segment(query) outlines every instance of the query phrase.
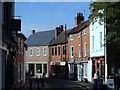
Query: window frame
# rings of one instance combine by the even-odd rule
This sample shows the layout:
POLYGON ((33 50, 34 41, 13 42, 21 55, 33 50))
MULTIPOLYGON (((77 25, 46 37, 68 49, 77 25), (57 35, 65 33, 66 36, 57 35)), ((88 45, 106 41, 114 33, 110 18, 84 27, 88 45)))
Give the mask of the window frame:
POLYGON ((44 47, 43 50, 43 56, 47 56, 47 47, 44 47), (46 52, 45 50, 46 48, 46 52))
POLYGON ((36 56, 40 56, 40 48, 36 48, 36 56))
POLYGON ((74 37, 72 33, 70 36, 70 40, 73 41, 74 37))
POLYGON ((33 48, 30 48, 29 51, 29 55, 32 56, 33 56, 33 48))

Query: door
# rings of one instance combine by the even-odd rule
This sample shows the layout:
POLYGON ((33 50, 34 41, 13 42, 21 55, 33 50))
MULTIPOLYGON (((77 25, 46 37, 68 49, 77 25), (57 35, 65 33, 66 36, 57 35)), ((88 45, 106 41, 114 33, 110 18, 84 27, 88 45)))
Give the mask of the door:
POLYGON ((29 72, 31 76, 34 76, 35 75, 34 68, 34 64, 29 64, 29 72))
POLYGON ((82 71, 81 73, 82 69, 81 71, 81 65, 77 65, 77 77, 80 82, 82 79, 81 80, 82 76, 82 71))

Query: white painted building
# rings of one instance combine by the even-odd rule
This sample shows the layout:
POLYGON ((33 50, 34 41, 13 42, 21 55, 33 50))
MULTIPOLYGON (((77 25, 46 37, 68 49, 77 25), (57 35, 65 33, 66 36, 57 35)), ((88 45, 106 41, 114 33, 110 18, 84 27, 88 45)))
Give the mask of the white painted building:
POLYGON ((94 74, 96 71, 100 71, 99 72, 101 78, 107 77, 105 76, 106 74, 105 70, 106 56, 105 52, 106 54, 105 50, 106 51, 105 43, 106 39, 105 41, 105 36, 106 32, 104 28, 105 28, 104 25, 104 24, 103 22, 101 26, 98 21, 93 24, 91 22, 90 27, 90 59, 92 62, 92 67, 91 80, 91 82, 94 76, 94 74))

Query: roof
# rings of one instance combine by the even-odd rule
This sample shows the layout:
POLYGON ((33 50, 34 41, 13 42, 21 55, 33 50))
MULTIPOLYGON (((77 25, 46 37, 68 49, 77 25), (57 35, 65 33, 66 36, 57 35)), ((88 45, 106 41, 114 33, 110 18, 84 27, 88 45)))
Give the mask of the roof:
POLYGON ((85 20, 87 21, 82 21, 82 22, 78 24, 78 26, 73 28, 68 34, 73 34, 77 33, 82 30, 89 25, 89 20, 85 20))
POLYGON ((51 41, 50 45, 55 45, 67 43, 68 39, 67 40, 68 35, 67 34, 73 29, 69 29, 67 30, 65 31, 67 32, 63 31, 59 34, 57 38, 54 38, 52 42, 51 41), (66 42, 65 39, 65 32, 66 34, 66 42))
POLYGON ((35 33, 30 35, 26 41, 24 42, 28 45, 26 46, 41 46, 48 45, 51 41, 51 39, 52 41, 55 35, 55 30, 50 30, 48 31, 37 32, 35 33))

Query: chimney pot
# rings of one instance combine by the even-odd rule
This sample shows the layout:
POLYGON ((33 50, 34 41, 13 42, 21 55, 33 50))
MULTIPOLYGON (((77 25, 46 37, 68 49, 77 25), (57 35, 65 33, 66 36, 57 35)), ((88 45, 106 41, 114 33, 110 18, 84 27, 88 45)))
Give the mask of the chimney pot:
POLYGON ((36 33, 35 32, 35 30, 32 30, 32 34, 36 33))

